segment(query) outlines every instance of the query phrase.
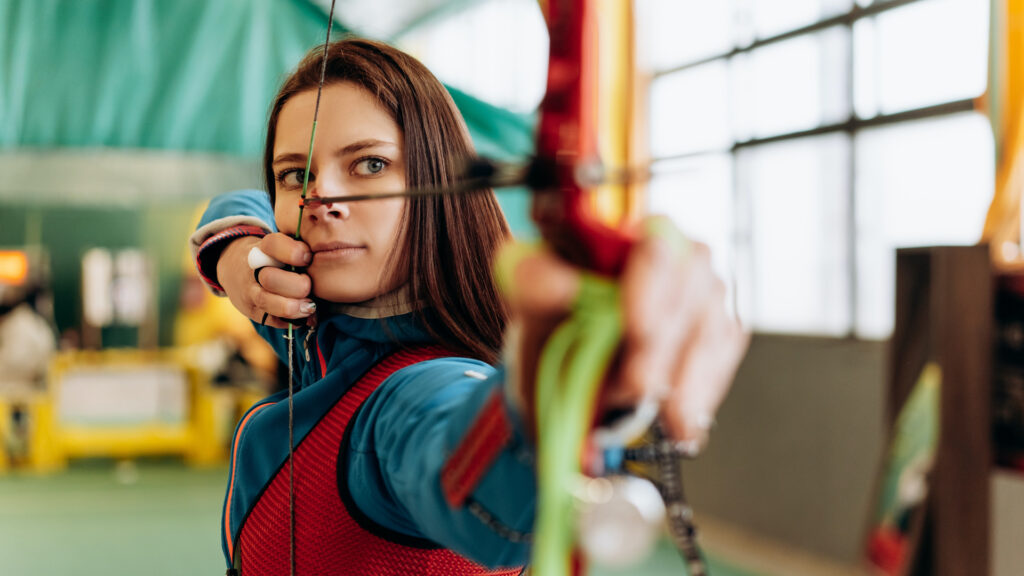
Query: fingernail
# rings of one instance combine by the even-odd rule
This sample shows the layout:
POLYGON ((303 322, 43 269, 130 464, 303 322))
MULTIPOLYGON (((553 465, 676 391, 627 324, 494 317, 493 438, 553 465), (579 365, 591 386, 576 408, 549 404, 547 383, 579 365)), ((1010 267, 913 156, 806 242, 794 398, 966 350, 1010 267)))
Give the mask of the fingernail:
POLYGON ((302 255, 302 260, 304 264, 308 264, 311 262, 312 258, 312 254, 313 253, 307 252, 302 255))
POLYGON ((303 314, 310 315, 316 311, 316 306, 315 302, 309 301, 305 301, 300 306, 300 312, 303 314))

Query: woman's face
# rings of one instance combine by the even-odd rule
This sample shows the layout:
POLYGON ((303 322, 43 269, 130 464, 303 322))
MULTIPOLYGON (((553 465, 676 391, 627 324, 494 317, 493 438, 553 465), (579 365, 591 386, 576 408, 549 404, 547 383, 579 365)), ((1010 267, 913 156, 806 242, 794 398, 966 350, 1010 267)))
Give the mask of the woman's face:
MULTIPOLYGON (((332 197, 404 191, 406 185, 402 134, 397 124, 369 92, 352 83, 342 82, 323 86, 307 193, 308 197, 332 197)), ((385 265, 401 239, 401 223, 406 199, 395 198, 350 203, 314 204, 302 212, 301 236, 313 252, 313 259, 307 271, 312 280, 314 296, 328 301, 350 303, 365 301, 395 288, 405 281, 405 277, 385 278, 385 265)), ((294 235, 299 218, 299 208, 317 91, 307 90, 292 97, 282 108, 277 123, 272 167, 276 186, 275 217, 278 230, 294 235)))

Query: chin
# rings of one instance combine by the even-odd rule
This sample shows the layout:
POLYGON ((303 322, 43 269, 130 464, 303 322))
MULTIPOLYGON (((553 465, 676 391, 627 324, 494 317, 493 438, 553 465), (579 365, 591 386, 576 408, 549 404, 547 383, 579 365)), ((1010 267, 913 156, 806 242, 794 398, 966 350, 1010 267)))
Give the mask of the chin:
POLYGON ((371 300, 383 292, 377 282, 368 282, 360 278, 361 274, 357 273, 323 273, 318 274, 313 270, 309 270, 313 286, 312 292, 315 297, 326 301, 345 304, 353 304, 371 300))
POLYGON ((330 302, 346 304, 353 304, 367 301, 372 299, 379 295, 379 290, 373 289, 353 289, 349 287, 328 286, 323 289, 314 288, 313 295, 317 298, 330 302))

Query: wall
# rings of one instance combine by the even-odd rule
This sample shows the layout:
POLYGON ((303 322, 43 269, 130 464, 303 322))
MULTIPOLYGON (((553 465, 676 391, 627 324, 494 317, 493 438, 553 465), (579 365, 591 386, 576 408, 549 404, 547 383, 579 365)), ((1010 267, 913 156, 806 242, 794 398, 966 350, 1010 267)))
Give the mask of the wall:
MULTIPOLYGON (((887 347, 885 342, 755 335, 731 393, 720 413, 707 454, 685 467, 688 494, 698 514, 709 515, 763 536, 824 557, 853 565, 860 561, 865 522, 874 490, 874 476, 880 463, 886 439, 883 433, 887 347)), ((1020 544, 1024 528, 1024 474, 994 470, 992 477, 991 528, 992 576, 1019 575, 1024 564, 1024 548, 1020 544)))
POLYGON ((853 562, 858 558, 873 482, 882 452, 886 344, 882 342, 755 335, 731 394, 721 410, 707 453, 685 468, 688 495, 698 514, 708 514, 776 540, 842 561, 853 562))
POLYGON ((993 511, 992 528, 992 549, 993 553, 992 576, 1019 576, 1024 566, 1024 548, 1021 544, 1024 533, 1024 474, 1000 471, 993 474, 992 491, 992 507, 993 511))

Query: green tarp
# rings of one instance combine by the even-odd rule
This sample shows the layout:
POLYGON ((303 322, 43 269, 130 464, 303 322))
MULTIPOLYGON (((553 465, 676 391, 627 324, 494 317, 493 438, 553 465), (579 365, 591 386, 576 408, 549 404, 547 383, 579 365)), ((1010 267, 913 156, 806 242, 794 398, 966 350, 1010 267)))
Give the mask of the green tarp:
MULTIPOLYGON (((0 0, 0 149, 18 147, 97 147, 142 148, 223 153, 252 157, 259 155, 268 105, 282 79, 307 50, 323 40, 328 18, 321 8, 305 0, 0 0)), ((481 153, 504 158, 527 155, 532 147, 531 119, 494 107, 453 89, 452 94, 466 118, 481 153)), ((344 13, 336 14, 338 36, 346 31, 344 13)), ((373 10, 372 0, 361 9, 373 10)))

